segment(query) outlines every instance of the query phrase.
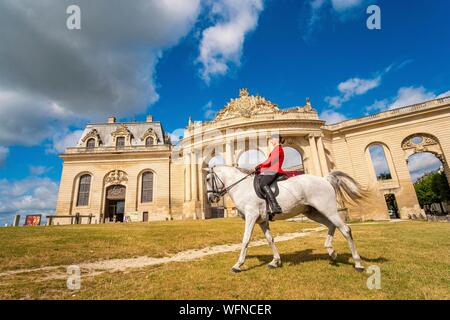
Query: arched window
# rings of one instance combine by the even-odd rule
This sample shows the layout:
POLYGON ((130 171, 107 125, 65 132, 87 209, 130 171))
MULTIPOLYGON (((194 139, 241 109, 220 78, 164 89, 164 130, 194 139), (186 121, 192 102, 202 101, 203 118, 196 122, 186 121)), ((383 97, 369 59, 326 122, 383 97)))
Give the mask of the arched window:
POLYGON ((142 176, 141 197, 141 202, 144 203, 152 202, 153 200, 153 180, 154 174, 151 172, 144 172, 142 176))
POLYGON ((303 162, 301 153, 297 150, 291 147, 283 147, 284 153, 284 161, 282 167, 283 170, 290 171, 303 171, 303 162))
POLYGON ((223 156, 219 155, 212 157, 208 163, 208 167, 211 168, 212 168, 219 165, 223 165, 225 164, 225 160, 224 160, 223 156))
POLYGON ((241 168, 247 169, 251 169, 255 167, 257 165, 265 160, 265 156, 263 152, 259 150, 253 149, 254 150, 249 150, 242 153, 239 158, 238 161, 238 166, 241 168))
POLYGON ((94 138, 90 138, 90 140, 89 138, 86 144, 87 149, 94 149, 96 144, 96 142, 94 138))
POLYGON ((389 166, 383 146, 384 145, 378 144, 374 144, 369 147, 369 151, 372 162, 375 172, 377 180, 388 180, 392 179, 392 177, 389 166))
POLYGON ((125 145, 125 137, 117 137, 116 140, 116 147, 119 148, 123 148, 125 145))
POLYGON ((79 184, 77 200, 77 206, 87 206, 89 203, 90 186, 91 182, 91 176, 87 174, 86 175, 82 175, 79 180, 79 184))
POLYGON ((154 138, 152 137, 148 137, 147 139, 146 137, 145 143, 146 147, 153 146, 154 144, 154 138))

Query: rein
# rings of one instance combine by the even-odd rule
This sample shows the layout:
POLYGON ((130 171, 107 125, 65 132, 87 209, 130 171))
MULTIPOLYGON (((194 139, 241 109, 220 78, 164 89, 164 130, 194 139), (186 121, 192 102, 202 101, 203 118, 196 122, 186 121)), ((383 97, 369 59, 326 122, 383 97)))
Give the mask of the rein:
POLYGON ((222 197, 227 193, 235 186, 255 173, 256 172, 252 172, 248 174, 239 180, 230 185, 231 186, 225 187, 224 183, 220 178, 214 171, 214 168, 211 168, 212 178, 211 184, 212 188, 212 190, 207 190, 207 193, 213 193, 215 196, 222 197), (217 183, 217 179, 222 185, 222 189, 220 190, 217 183))

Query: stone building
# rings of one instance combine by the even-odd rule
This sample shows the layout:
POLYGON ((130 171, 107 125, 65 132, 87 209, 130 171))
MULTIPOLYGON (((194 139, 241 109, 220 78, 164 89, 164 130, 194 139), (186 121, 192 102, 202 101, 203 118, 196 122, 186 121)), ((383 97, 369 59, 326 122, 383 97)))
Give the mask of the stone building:
POLYGON ((76 147, 68 148, 61 156, 64 162, 56 211, 57 215, 93 214, 98 222, 131 220, 136 221, 183 219, 202 219, 237 215, 232 202, 227 196, 217 207, 207 203, 204 181, 204 168, 217 164, 251 167, 266 157, 271 150, 268 143, 271 133, 277 132, 286 138, 285 149, 286 154, 285 169, 294 172, 325 176, 332 170, 342 170, 373 191, 371 200, 362 205, 340 204, 342 214, 351 220, 386 219, 395 216, 403 218, 421 213, 407 164, 409 157, 422 151, 432 153, 440 160, 449 180, 450 138, 450 96, 329 125, 319 118, 317 113, 308 100, 304 106, 281 108, 263 97, 249 95, 247 89, 241 89, 239 97, 231 100, 211 121, 193 122, 190 118, 183 137, 175 146, 170 140, 160 123, 148 116, 146 122, 117 123, 113 117, 108 119, 108 123, 87 125, 76 147))

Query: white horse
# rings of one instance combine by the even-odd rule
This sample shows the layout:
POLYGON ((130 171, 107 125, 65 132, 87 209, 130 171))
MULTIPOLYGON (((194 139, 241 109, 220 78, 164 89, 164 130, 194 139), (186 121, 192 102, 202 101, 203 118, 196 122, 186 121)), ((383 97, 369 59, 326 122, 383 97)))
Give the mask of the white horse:
MULTIPOLYGON (((358 201, 367 197, 368 191, 360 186, 355 180, 345 173, 338 171, 334 171, 325 177, 320 177, 306 174, 294 177, 278 182, 279 192, 277 200, 281 207, 283 213, 274 216, 274 220, 285 220, 303 214, 307 217, 328 227, 328 235, 325 242, 325 247, 332 260, 337 259, 337 254, 332 245, 335 229, 338 228, 348 242, 357 271, 363 271, 364 269, 354 243, 350 227, 342 220, 338 213, 337 202, 337 194, 347 201, 358 201)), ((245 219, 245 230, 242 243, 242 247, 238 261, 232 268, 232 272, 240 272, 246 257, 248 247, 255 224, 259 224, 273 252, 273 260, 269 263, 268 268, 276 268, 281 266, 281 259, 269 228, 268 217, 266 213, 266 202, 258 197, 253 186, 253 179, 250 174, 243 173, 240 169, 234 167, 221 165, 210 169, 204 169, 208 172, 206 176, 207 196, 209 202, 218 202, 222 196, 228 193, 237 208, 239 215, 245 219)))

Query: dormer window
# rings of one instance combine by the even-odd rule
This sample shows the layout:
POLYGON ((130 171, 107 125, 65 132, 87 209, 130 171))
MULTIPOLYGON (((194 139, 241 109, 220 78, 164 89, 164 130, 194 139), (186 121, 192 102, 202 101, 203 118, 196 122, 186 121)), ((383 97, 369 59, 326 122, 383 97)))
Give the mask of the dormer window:
POLYGON ((96 144, 96 140, 93 138, 91 138, 87 140, 86 144, 86 148, 91 150, 95 148, 96 144))
POLYGON ((116 148, 124 148, 125 144, 125 137, 117 137, 116 140, 116 148))
POLYGON ((154 138, 152 137, 148 137, 147 139, 146 137, 145 143, 146 147, 149 147, 154 145, 155 144, 154 142, 154 138))
POLYGON ((146 147, 150 147, 157 144, 158 142, 159 141, 157 136, 156 133, 153 128, 149 127, 147 130, 141 137, 141 141, 144 142, 146 147))
POLYGON ((91 150, 98 146, 100 146, 102 142, 100 138, 100 136, 97 130, 95 128, 93 129, 92 129, 84 136, 82 140, 83 146, 87 149, 91 150))

